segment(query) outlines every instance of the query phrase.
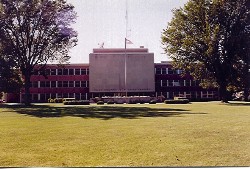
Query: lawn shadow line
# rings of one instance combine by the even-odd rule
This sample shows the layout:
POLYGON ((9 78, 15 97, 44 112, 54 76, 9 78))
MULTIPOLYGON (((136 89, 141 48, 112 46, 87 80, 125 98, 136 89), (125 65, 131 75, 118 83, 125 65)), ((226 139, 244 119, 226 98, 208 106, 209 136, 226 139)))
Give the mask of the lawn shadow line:
POLYGON ((13 111, 18 113, 40 118, 52 118, 68 116, 86 118, 95 118, 105 120, 113 119, 114 118, 135 119, 149 117, 169 117, 173 116, 177 117, 181 117, 186 114, 208 114, 206 113, 193 113, 188 110, 183 109, 165 108, 160 108, 138 107, 132 107, 110 106, 84 106, 78 107, 80 106, 70 107, 54 107, 46 105, 33 105, 28 107, 16 106, 7 106, 6 108, 12 109, 13 111))

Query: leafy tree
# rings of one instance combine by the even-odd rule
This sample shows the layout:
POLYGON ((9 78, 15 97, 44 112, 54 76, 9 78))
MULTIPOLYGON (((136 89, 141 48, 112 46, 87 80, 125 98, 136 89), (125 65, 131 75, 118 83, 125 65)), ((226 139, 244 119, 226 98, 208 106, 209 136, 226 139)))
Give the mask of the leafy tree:
POLYGON ((22 86, 22 81, 20 76, 20 72, 18 70, 14 69, 13 68, 12 64, 10 61, 6 61, 1 55, 0 57, 0 93, 5 92, 10 93, 14 93, 18 92, 19 93, 22 86))
POLYGON ((221 99, 224 103, 228 101, 227 90, 234 90, 247 88, 248 61, 250 45, 250 0, 190 0, 184 7, 173 11, 174 16, 166 29, 163 30, 162 35, 162 43, 166 52, 174 62, 174 67, 183 69, 185 72, 189 72, 197 79, 202 79, 201 85, 206 88, 211 87, 218 87, 221 99))
POLYGON ((77 33, 71 28, 71 24, 76 20, 76 13, 73 6, 64 0, 11 0, 0 0, 0 41, 2 48, 3 46, 2 52, 5 58, 14 62, 16 69, 19 69, 24 77, 25 95, 25 104, 30 105, 30 94, 29 89, 31 85, 30 78, 31 76, 37 68, 41 71, 44 70, 48 62, 56 62, 63 63, 68 61, 69 59, 68 53, 70 48, 76 45, 77 39, 77 33))

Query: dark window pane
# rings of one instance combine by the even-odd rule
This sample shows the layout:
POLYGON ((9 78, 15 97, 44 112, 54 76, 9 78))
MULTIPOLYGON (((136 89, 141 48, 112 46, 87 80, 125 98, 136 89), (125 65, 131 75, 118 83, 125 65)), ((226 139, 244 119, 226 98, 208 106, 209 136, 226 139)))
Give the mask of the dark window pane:
POLYGON ((80 69, 75 69, 75 75, 80 75, 80 69))
POLYGON ((56 69, 51 69, 51 75, 56 75, 56 69))
POLYGON ((56 87, 56 81, 51 81, 51 86, 52 88, 56 87))
POLYGON ((75 81, 75 87, 80 87, 80 81, 75 81))
POLYGON ((81 69, 81 75, 86 75, 87 71, 86 73, 86 69, 81 69))
POLYGON ((155 72, 156 70, 156 74, 161 74, 161 68, 156 68, 155 72))
POLYGON ((59 69, 57 70, 58 72, 57 71, 58 75, 62 75, 63 74, 62 71, 63 73, 62 69, 59 69))
POLYGON ((69 69, 69 75, 74 75, 74 69, 69 69))
POLYGON ((50 69, 46 69, 46 72, 45 70, 46 75, 50 75, 50 69))
POLYGON ((74 81, 69 81, 69 87, 74 87, 74 81))
POLYGON ((50 88, 50 81, 46 81, 45 85, 47 85, 44 87, 49 88, 50 88))
POLYGON ((68 75, 68 69, 63 69, 63 75, 68 75))
POLYGON ((41 88, 45 87, 45 81, 40 81, 40 86, 41 88))
POLYGON ((58 87, 62 87, 62 81, 58 81, 58 87))
POLYGON ((166 74, 166 68, 162 68, 162 74, 166 74))
POLYGON ((68 81, 63 81, 63 87, 68 87, 68 81))

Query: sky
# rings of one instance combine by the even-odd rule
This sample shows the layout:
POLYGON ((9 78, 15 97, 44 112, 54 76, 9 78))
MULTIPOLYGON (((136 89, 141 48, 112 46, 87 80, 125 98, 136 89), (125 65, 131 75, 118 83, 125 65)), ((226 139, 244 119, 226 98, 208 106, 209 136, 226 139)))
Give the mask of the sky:
POLYGON ((134 44, 127 45, 127 48, 137 48, 141 46, 148 48, 150 53, 154 53, 155 63, 158 63, 162 61, 170 60, 162 48, 161 39, 161 33, 167 26, 168 22, 170 22, 172 17, 172 9, 183 7, 188 0, 67 0, 67 2, 73 4, 77 13, 77 18, 76 23, 71 26, 78 32, 78 45, 71 49, 70 54, 71 58, 70 63, 89 63, 89 55, 93 50, 93 48, 99 48, 99 44, 104 43, 104 48, 125 48, 124 41, 126 34, 126 5, 127 7, 128 18, 127 25, 127 38, 134 44))

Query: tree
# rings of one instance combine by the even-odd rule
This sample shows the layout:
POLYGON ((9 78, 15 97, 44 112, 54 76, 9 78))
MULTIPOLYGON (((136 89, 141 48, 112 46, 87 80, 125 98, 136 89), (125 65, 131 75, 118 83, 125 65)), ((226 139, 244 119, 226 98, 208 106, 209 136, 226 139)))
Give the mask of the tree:
POLYGON ((21 0, 0 0, 0 41, 2 48, 2 52, 5 58, 15 62, 15 68, 20 70, 24 78, 25 98, 25 104, 30 105, 30 94, 29 89, 31 85, 30 77, 38 67, 38 71, 44 70, 48 62, 57 62, 62 63, 67 62, 70 58, 68 54, 70 48, 76 45, 77 39, 77 33, 71 28, 71 24, 76 20, 76 13, 73 6, 64 0, 21 0))
POLYGON ((14 93, 18 92, 19 93, 22 86, 22 79, 21 79, 19 70, 14 69, 13 63, 10 62, 12 61, 6 61, 0 54, 0 93, 5 92, 10 93, 14 93))
POLYGON ((184 7, 173 11, 174 16, 166 29, 163 30, 162 35, 162 42, 165 51, 173 61, 174 67, 183 69, 185 72, 189 72, 197 79, 202 79, 201 85, 206 88, 213 86, 219 88, 219 92, 222 102, 228 102, 227 91, 228 89, 234 90, 247 88, 247 83, 248 61, 250 45, 250 0, 190 0, 184 7))

